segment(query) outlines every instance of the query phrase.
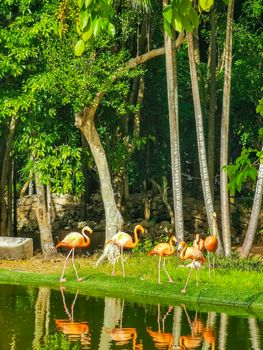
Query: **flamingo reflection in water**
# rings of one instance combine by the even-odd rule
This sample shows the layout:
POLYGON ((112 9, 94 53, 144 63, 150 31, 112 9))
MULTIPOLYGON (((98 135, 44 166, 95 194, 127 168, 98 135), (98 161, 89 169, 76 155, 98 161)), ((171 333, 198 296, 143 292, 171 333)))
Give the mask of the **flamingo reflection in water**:
POLYGON ((170 313, 173 309, 173 307, 169 306, 168 310, 162 319, 162 328, 161 330, 160 322, 161 318, 160 317, 160 304, 158 304, 158 315, 157 319, 158 327, 158 331, 153 331, 151 327, 147 327, 147 331, 152 338, 153 341, 155 346, 155 349, 161 350, 165 350, 165 349, 169 350, 173 349, 174 339, 172 333, 166 333, 165 330, 165 320, 170 313))
POLYGON ((115 345, 120 346, 128 345, 131 340, 132 342, 132 350, 143 350, 143 344, 141 343, 136 344, 137 338, 137 332, 136 328, 127 327, 123 327, 122 323, 123 321, 124 299, 122 302, 121 310, 121 314, 119 322, 119 326, 111 329, 109 328, 104 328, 104 331, 110 334, 111 339, 115 342, 115 345))
POLYGON ((66 302, 64 294, 64 287, 60 287, 63 303, 64 309, 68 317, 68 319, 55 319, 55 322, 57 329, 66 335, 70 341, 76 341, 80 340, 83 349, 85 348, 89 349, 90 347, 90 339, 88 323, 84 321, 80 322, 78 322, 74 321, 74 309, 78 294, 79 291, 77 291, 73 301, 71 305, 71 313, 69 310, 66 304, 66 302))
POLYGON ((200 347, 202 343, 205 345, 211 346, 211 350, 215 350, 215 337, 213 332, 209 325, 204 326, 201 320, 198 316, 198 313, 196 312, 194 320, 192 322, 184 304, 181 304, 182 308, 184 309, 185 313, 189 326, 191 330, 191 334, 189 335, 184 336, 180 336, 179 345, 179 349, 182 350, 192 349, 196 349, 200 347))

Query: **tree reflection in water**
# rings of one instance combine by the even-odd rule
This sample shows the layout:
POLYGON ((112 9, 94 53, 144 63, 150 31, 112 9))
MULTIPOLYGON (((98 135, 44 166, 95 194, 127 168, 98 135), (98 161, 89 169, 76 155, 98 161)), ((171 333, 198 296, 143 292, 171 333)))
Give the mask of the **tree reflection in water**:
POLYGON ((174 338, 172 333, 166 333, 165 330, 165 320, 169 314, 170 314, 174 307, 170 306, 169 306, 168 310, 162 318, 162 320, 160 316, 160 304, 158 304, 158 315, 157 317, 158 331, 152 331, 152 327, 146 327, 147 331, 152 338, 153 341, 156 349, 160 350, 165 349, 172 349, 174 344, 174 338), (161 330, 160 321, 162 321, 162 328, 161 330))
POLYGON ((63 305, 65 312, 69 319, 55 319, 56 328, 67 336, 70 341, 80 341, 82 349, 90 349, 90 344, 91 344, 90 340, 88 323, 84 321, 78 322, 74 321, 74 309, 75 305, 78 295, 79 291, 76 292, 74 299, 72 303, 70 313, 67 306, 64 293, 64 287, 60 287, 62 297, 63 305))
POLYGON ((121 305, 120 317, 118 321, 118 327, 110 328, 104 327, 104 331, 109 334, 111 338, 115 343, 115 345, 120 346, 128 345, 131 340, 132 342, 132 350, 142 350, 144 345, 140 344, 142 343, 136 344, 137 337, 137 333, 136 328, 127 327, 123 327, 123 318, 124 304, 124 300, 122 300, 121 305))
POLYGON ((0 350, 28 349, 39 350, 62 349, 111 350, 115 349, 130 350, 154 349, 159 350, 184 350, 188 349, 209 350, 231 350, 240 348, 258 350, 262 349, 261 339, 263 328, 262 316, 256 317, 246 310, 238 309, 241 316, 236 316, 236 308, 231 314, 221 313, 192 311, 187 305, 173 306, 156 305, 125 302, 121 299, 108 297, 102 298, 87 297, 78 293, 67 295, 65 290, 53 291, 43 286, 38 289, 13 286, 0 286, 0 350), (61 314, 65 316, 55 316, 61 314))

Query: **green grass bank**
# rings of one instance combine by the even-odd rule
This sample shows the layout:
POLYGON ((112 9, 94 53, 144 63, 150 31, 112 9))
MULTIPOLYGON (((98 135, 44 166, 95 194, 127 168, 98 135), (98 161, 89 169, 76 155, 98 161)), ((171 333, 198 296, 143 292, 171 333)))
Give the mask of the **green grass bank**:
MULTIPOLYGON (((106 263, 96 267, 94 258, 79 258, 76 263, 80 274, 83 278, 82 282, 77 282, 70 261, 66 271, 67 282, 63 283, 67 290, 73 292, 78 290, 82 293, 97 296, 108 296, 123 297, 131 301, 140 302, 170 304, 178 304, 183 303, 207 310, 212 309, 219 312, 231 308, 232 312, 236 309, 239 315, 241 308, 244 313, 256 314, 258 318, 263 318, 263 279, 262 272, 237 270, 224 268, 218 268, 209 276, 207 267, 203 267, 199 272, 199 284, 196 288, 195 279, 195 272, 193 271, 186 294, 180 293, 186 280, 189 269, 181 265, 176 257, 168 258, 166 266, 174 281, 173 285, 169 283, 163 269, 161 273, 161 285, 157 285, 157 268, 158 258, 143 255, 135 257, 127 255, 125 265, 126 277, 121 276, 120 266, 118 264, 115 278, 111 274, 112 265, 106 263)), ((49 262, 39 261, 38 268, 32 268, 30 261, 13 266, 3 267, 0 262, 0 284, 17 284, 35 286, 46 286, 57 289, 62 285, 59 281, 63 260, 49 262)))

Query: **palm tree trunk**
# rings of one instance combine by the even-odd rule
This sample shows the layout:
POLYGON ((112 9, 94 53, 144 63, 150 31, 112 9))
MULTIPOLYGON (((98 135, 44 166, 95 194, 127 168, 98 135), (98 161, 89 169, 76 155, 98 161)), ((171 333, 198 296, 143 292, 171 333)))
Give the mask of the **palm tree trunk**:
POLYGON ((212 9, 211 20, 211 27, 210 50, 210 80, 209 103, 209 109, 208 132, 208 170, 210 182, 211 194, 214 199, 214 186, 215 180, 214 182, 215 164, 215 116, 217 107, 216 104, 216 66, 217 62, 216 57, 216 35, 217 13, 215 7, 212 9))
POLYGON ((248 257, 252 247, 256 232, 258 221, 259 216, 261 208, 263 192, 263 165, 261 162, 259 168, 258 172, 258 176, 254 198, 249 224, 246 236, 242 246, 241 253, 242 257, 248 257))
MULTIPOLYGON (((198 150, 200 169, 201 180, 206 210, 210 231, 213 232, 213 219, 212 221, 214 211, 213 202, 210 186, 206 156, 206 151, 203 126, 202 113, 197 74, 196 67, 194 58, 193 33, 187 33, 188 45, 188 50, 190 69, 194 107, 195 112, 196 130, 197 136, 198 150)), ((216 233, 218 238, 220 250, 221 240, 218 233, 218 229, 216 224, 216 233)))
POLYGON ((260 331, 257 323, 257 319, 252 317, 251 317, 249 318, 248 319, 249 329, 251 344, 251 348, 254 350, 259 350, 261 349, 260 340, 260 331))
POLYGON ((224 169, 228 162, 228 148, 229 126, 230 107, 231 85, 232 50, 233 15, 234 9, 234 0, 229 0, 228 6, 227 21, 226 39, 225 48, 225 71, 224 78, 223 101, 222 111, 221 132, 220 160, 220 186, 221 208, 222 229, 222 233, 224 245, 225 255, 228 256, 231 252, 231 240, 230 225, 229 202, 228 190, 227 188, 228 182, 227 173, 224 169))
POLYGON ((220 318, 219 336, 218 349, 221 350, 225 350, 226 348, 228 333, 228 315, 225 313, 221 313, 220 318))
MULTIPOLYGON (((174 213, 175 229, 177 240, 180 241, 184 240, 184 231, 183 212, 182 189, 181 168, 180 155, 179 132, 178 117, 179 119, 178 98, 177 71, 176 60, 176 50, 175 39, 168 36, 166 31, 164 35, 165 39, 165 52, 166 64, 167 86, 169 113, 170 144, 171 154, 172 182, 174 206, 174 213)), ((163 7, 167 6, 168 0, 163 0, 163 7)))

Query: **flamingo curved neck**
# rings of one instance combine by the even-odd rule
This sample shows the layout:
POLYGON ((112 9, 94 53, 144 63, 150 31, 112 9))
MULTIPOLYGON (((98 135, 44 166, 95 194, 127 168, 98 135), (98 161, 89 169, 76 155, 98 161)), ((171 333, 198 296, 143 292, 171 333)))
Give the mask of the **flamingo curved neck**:
POLYGON ((185 257, 186 249, 187 249, 187 245, 185 244, 182 251, 181 250, 180 259, 182 259, 182 261, 185 257))
POLYGON ((139 241, 138 236, 138 230, 140 233, 140 229, 137 225, 134 229, 134 240, 131 245, 131 249, 132 248, 136 247, 139 241))
POLYGON ((85 234, 85 230, 86 228, 85 226, 82 230, 82 235, 84 236, 85 240, 89 242, 90 240, 90 238, 85 234))
POLYGON ((172 252, 173 251, 174 253, 175 249, 175 248, 173 244, 174 239, 172 236, 169 240, 169 244, 172 252))

